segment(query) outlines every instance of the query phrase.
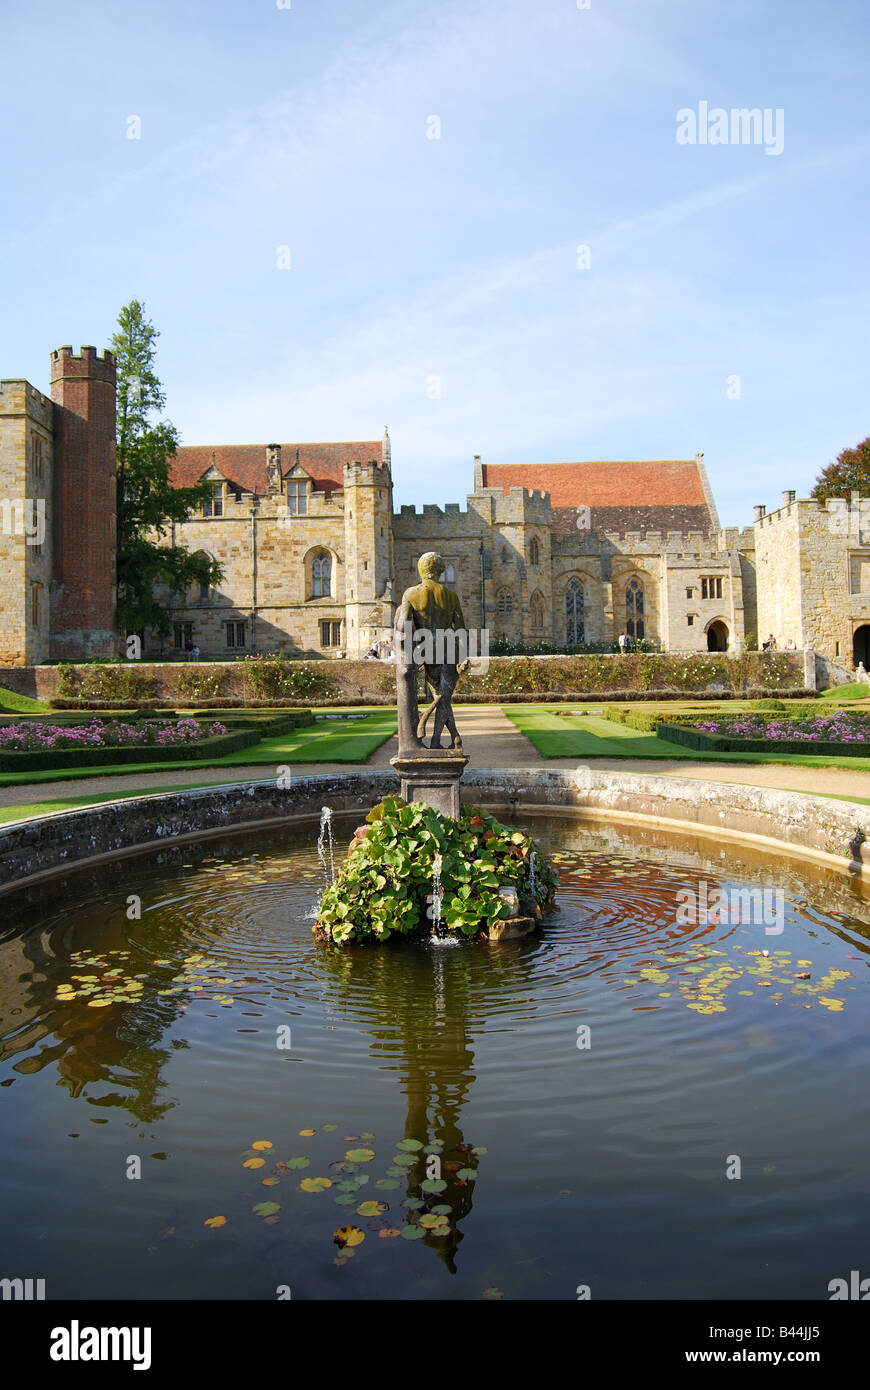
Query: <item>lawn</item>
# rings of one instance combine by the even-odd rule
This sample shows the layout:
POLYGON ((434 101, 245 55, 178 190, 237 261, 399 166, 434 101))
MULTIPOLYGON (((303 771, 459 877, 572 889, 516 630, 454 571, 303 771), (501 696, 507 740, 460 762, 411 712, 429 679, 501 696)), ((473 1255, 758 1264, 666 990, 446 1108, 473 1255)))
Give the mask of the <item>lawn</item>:
MULTIPOLYGON (((565 718, 555 712, 566 706, 506 705, 503 712, 530 741, 544 758, 575 758, 582 760, 598 757, 703 761, 726 763, 793 765, 826 768, 844 768, 855 771, 870 771, 870 757, 839 757, 798 754, 725 753, 694 750, 661 739, 656 735, 618 724, 595 714, 565 718)), ((659 706, 663 713, 695 708, 694 702, 673 702, 659 706)), ((720 713, 723 708, 746 709, 746 704, 735 704, 707 707, 720 713)), ((645 702, 643 708, 647 711, 651 705, 645 702)), ((579 711, 584 706, 571 706, 579 711)))
POLYGON ((7 688, 0 686, 0 714, 23 714, 30 715, 50 713, 50 706, 44 702, 38 701, 17 693, 7 688))
POLYGON ((61 772, 48 770, 26 774, 17 772, 0 773, 0 785, 27 785, 60 780, 66 781, 92 776, 126 775, 139 773, 227 766, 272 766, 297 763, 362 763, 377 748, 395 733, 397 725, 395 710, 387 708, 369 709, 362 717, 348 717, 345 712, 337 719, 320 719, 313 725, 300 728, 279 737, 264 739, 258 744, 235 753, 212 759, 182 759, 150 764, 146 757, 140 762, 65 769, 61 772))

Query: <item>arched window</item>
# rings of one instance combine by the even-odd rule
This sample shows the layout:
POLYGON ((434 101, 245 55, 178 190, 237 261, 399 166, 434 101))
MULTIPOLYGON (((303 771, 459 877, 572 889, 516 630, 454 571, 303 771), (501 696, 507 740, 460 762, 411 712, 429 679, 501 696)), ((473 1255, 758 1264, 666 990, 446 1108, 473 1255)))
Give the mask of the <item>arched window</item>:
POLYGON ((331 583, 332 557, 328 552, 322 551, 316 554, 312 563, 312 596, 316 598, 331 596, 331 583))
POLYGON ((501 553, 501 561, 502 565, 506 565, 508 561, 508 552, 506 548, 502 546, 501 553))
POLYGON ((454 583, 456 578, 456 573, 454 563, 447 563, 444 577, 445 583, 450 584, 454 583))
POLYGON ((543 601, 540 594, 536 593, 532 595, 529 606, 530 620, 532 630, 539 630, 543 628, 544 624, 544 608, 543 601))
POLYGON ((497 601, 499 617, 510 617, 513 609, 513 601, 511 592, 507 590, 503 589, 498 592, 497 601))
POLYGON ((539 543, 537 537, 532 537, 529 547, 529 560, 531 567, 539 567, 540 555, 539 543))
POLYGON ((628 637, 638 640, 643 639, 645 634, 644 615, 644 594, 643 587, 639 580, 633 579, 629 585, 626 594, 626 617, 625 632, 628 637))
POLYGON ((585 597, 580 583, 575 579, 570 582, 566 592, 566 645, 578 645, 583 643, 585 639, 585 597))

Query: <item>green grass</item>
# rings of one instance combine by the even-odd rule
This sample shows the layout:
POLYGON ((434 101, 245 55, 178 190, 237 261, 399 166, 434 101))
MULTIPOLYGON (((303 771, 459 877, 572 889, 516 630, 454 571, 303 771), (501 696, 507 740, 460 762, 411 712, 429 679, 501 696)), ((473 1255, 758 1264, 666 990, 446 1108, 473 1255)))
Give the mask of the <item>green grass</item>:
POLYGON ((839 686, 821 692, 815 697, 819 700, 842 700, 846 701, 863 700, 870 698, 870 687, 862 682, 858 682, 839 686))
MULTIPOLYGON (((694 750, 670 743, 655 735, 617 724, 597 715, 588 715, 584 718, 566 719, 540 705, 508 705, 503 712, 530 741, 544 758, 576 758, 580 760, 597 757, 681 760, 700 762, 787 765, 827 768, 841 768, 853 771, 870 771, 870 757, 838 757, 797 754, 724 753, 694 750)), ((669 702, 672 711, 685 707, 682 702, 669 702)))
POLYGON ((0 785, 28 785, 56 781, 68 781, 93 776, 126 775, 174 770, 195 769, 300 763, 361 763, 397 730, 396 712, 391 709, 379 709, 360 719, 336 719, 305 726, 282 736, 262 740, 259 744, 232 754, 207 760, 191 759, 157 763, 147 761, 143 756, 143 762, 28 773, 0 773, 0 785))
POLYGON ((42 714, 50 711, 48 704, 17 693, 7 688, 0 686, 0 712, 12 714, 42 714))

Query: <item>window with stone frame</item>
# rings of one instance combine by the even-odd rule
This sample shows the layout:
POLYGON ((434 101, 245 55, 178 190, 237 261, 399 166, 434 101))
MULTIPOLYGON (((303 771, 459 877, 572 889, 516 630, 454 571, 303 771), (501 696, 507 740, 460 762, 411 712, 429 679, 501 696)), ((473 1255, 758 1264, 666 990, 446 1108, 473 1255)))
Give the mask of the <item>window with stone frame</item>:
POLYGON ((513 600, 512 593, 508 590, 502 589, 498 591, 497 600, 497 609, 499 617, 503 618, 507 618, 511 617, 513 610, 513 600))
POLYGON ((320 624, 321 634, 321 646, 325 648, 332 647, 339 647, 341 644, 341 620, 322 620, 320 624))
POLYGON ((569 583, 566 592, 565 606, 566 622, 566 645, 581 645, 585 640, 585 594, 579 581, 575 579, 569 583))
POLYGON ((544 625, 544 605, 540 594, 536 593, 532 595, 529 606, 530 622, 531 628, 537 631, 543 629, 544 625))
POLYGON ((325 551, 319 551, 314 556, 311 567, 311 594, 313 598, 332 597, 331 581, 332 577, 332 557, 330 553, 325 551))
POLYGON ((722 576, 701 577, 701 595, 702 599, 721 599, 723 595, 722 576))
POLYGON ((626 615, 625 630, 626 636, 635 640, 643 640, 645 633, 644 604, 644 587, 638 579, 633 579, 628 586, 626 592, 626 615))
POLYGON ((193 625, 190 621, 186 623, 175 623, 173 626, 173 648, 176 650, 185 651, 188 645, 193 645, 193 625))
POLYGON ((309 486, 307 479, 292 479, 287 482, 287 495, 288 511, 290 515, 306 515, 309 486))
POLYGON ((203 517, 219 517, 223 515, 224 507, 224 486, 223 482, 217 482, 212 484, 212 496, 203 503, 203 517))
POLYGON ((445 584, 453 584, 456 580, 456 567, 452 562, 448 562, 445 567, 444 580, 445 584))
POLYGON ((246 632, 247 624, 243 621, 232 621, 225 623, 226 641, 226 647, 232 649, 242 649, 246 648, 246 632))
POLYGON ((43 438, 38 434, 34 432, 31 434, 32 450, 32 466, 34 478, 43 479, 44 473, 43 438))
POLYGON ((540 562, 540 549, 538 539, 532 536, 529 546, 529 560, 530 566, 537 568, 540 562))
POLYGON ((40 625, 42 616, 42 585, 35 581, 31 586, 31 624, 37 627, 40 625))

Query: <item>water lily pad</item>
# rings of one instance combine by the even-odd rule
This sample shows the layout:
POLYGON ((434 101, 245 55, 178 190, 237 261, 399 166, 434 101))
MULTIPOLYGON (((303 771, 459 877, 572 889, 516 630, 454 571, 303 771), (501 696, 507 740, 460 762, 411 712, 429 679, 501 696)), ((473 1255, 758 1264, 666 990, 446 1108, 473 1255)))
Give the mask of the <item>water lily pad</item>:
POLYGON ((261 1184, 270 1187, 280 1185, 280 1178, 276 1176, 274 1177, 268 1177, 262 1180, 261 1184))
POLYGON ((401 1170, 409 1168, 416 1164, 417 1159, 415 1155, 402 1153, 394 1156, 393 1163, 391 1166, 397 1167, 401 1170))
POLYGON ((473 1147, 471 1151, 475 1156, 482 1156, 488 1154, 488 1148, 481 1146, 473 1147))
POLYGON ((386 1177, 376 1181, 376 1186, 381 1189, 386 1190, 392 1190, 400 1188, 400 1183, 394 1178, 386 1177))
POLYGON ((263 1151, 273 1149, 273 1144, 269 1141, 259 1140, 253 1142, 251 1146, 254 1151, 263 1151))
POLYGON ((396 1148, 403 1151, 411 1152, 415 1152, 423 1148, 422 1142, 413 1138, 400 1140, 397 1144, 396 1148))
POLYGON ((332 1181, 326 1177, 304 1178, 299 1185, 301 1191, 310 1192, 320 1192, 329 1188, 332 1186, 332 1181))
POLYGON ((424 1238, 426 1232, 420 1225, 407 1225, 401 1229, 401 1237, 407 1240, 418 1240, 424 1238))
POLYGON ((298 1132, 300 1137, 313 1137, 317 1132, 313 1129, 303 1129, 298 1132))
POLYGON ((448 1224, 447 1218, 443 1216, 439 1216, 432 1213, 424 1213, 419 1219, 420 1225, 427 1229, 436 1230, 436 1229, 447 1228, 448 1224))
POLYGON ((432 1207, 431 1210, 434 1215, 451 1216, 453 1208, 447 1204, 440 1204, 432 1207))
POLYGON ((307 1157, 295 1156, 285 1160, 285 1167, 290 1170, 298 1170, 306 1168, 310 1165, 310 1161, 307 1157))
POLYGON ((334 1124, 326 1124, 322 1126, 323 1132, 332 1132, 337 1130, 338 1126, 334 1124))
POLYGON ((367 1148, 357 1148, 348 1151, 345 1155, 347 1159, 353 1163, 365 1163, 371 1161, 375 1156, 375 1151, 367 1148))
POLYGON ((213 1229, 218 1229, 226 1224, 226 1218, 223 1216, 215 1216, 205 1220, 203 1224, 205 1227, 213 1229))
POLYGON ((466 1181, 475 1179, 477 1175, 477 1170, 472 1168, 462 1167, 456 1174, 456 1176, 459 1180, 466 1181))
POLYGON ((265 1165, 265 1160, 261 1158, 256 1158, 252 1157, 245 1160, 242 1166, 247 1169, 258 1169, 265 1165))
POLYGON ((400 1228, 395 1228, 388 1227, 379 1229, 378 1234, 378 1238, 388 1239, 400 1237, 402 1232, 400 1228))
POLYGON ((425 1204, 422 1199, 415 1197, 408 1197, 402 1202, 402 1206, 411 1211, 421 1209, 425 1204))
POLYGON ((388 1177, 406 1177, 406 1170, 402 1167, 392 1165, 386 1168, 385 1172, 388 1177))
POLYGON ((252 1209, 253 1213, 264 1217, 271 1216, 278 1212, 281 1208, 281 1204, 272 1201, 257 1203, 252 1209))
POLYGON ((379 1216, 389 1209, 387 1203, 374 1200, 366 1200, 359 1205, 356 1209, 358 1215, 365 1217, 372 1217, 379 1216))
POLYGON ((353 1193, 343 1193, 334 1199, 336 1205, 348 1206, 354 1204, 356 1201, 356 1195, 353 1193))
POLYGON ((428 1193, 440 1193, 447 1189, 447 1182, 442 1179, 425 1179, 421 1184, 421 1190, 428 1193))

